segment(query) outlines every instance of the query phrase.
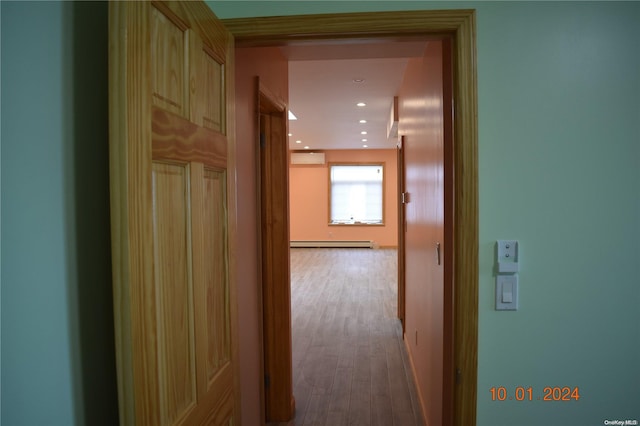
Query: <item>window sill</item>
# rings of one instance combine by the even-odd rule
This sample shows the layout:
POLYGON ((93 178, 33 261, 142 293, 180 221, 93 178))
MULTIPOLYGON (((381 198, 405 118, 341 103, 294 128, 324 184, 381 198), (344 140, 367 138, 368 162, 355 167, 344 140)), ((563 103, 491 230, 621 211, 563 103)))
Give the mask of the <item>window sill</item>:
POLYGON ((341 222, 333 223, 335 222, 331 222, 327 224, 330 226, 371 226, 378 227, 385 226, 385 224, 383 223, 378 223, 358 222, 341 222))

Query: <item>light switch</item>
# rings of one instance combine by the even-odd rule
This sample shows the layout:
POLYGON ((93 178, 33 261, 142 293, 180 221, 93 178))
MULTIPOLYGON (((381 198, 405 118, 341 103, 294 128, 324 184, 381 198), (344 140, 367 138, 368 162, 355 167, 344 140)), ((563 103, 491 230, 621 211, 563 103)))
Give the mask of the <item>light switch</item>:
POLYGON ((502 302, 505 303, 512 303, 513 301, 513 294, 512 283, 508 282, 504 282, 503 284, 502 293, 502 302))
POLYGON ((496 278, 496 310, 518 310, 518 275, 514 274, 512 275, 498 275, 496 278))

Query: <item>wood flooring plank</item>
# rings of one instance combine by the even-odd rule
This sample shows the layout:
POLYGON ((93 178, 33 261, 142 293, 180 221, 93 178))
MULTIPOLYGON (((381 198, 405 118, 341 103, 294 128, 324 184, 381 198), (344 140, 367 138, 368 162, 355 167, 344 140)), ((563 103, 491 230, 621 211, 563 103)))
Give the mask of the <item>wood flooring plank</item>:
POLYGON ((339 369, 344 368, 349 368, 353 369, 355 365, 356 355, 356 347, 348 336, 341 341, 340 346, 340 351, 337 368, 339 369))
POLYGON ((371 422, 371 405, 370 380, 353 382, 350 397, 350 403, 348 419, 348 424, 351 426, 370 426, 371 422))
POLYGON ((303 426, 324 426, 327 418, 330 395, 326 394, 312 393, 306 412, 303 424, 303 426))
POLYGON ((336 411, 328 411, 326 419, 325 426, 348 426, 348 420, 345 413, 336 411))
POLYGON ((353 375, 353 368, 337 368, 335 374, 333 390, 330 397, 329 410, 326 422, 326 426, 331 426, 346 425, 348 420, 348 415, 350 403, 352 381, 353 375))
POLYGON ((401 326, 396 317, 397 255, 396 250, 348 249, 304 249, 291 249, 291 293, 294 389, 296 404, 295 418, 288 423, 270 424, 270 426, 299 426, 312 425, 335 426, 346 425, 423 426, 411 373, 407 375, 408 361, 402 337, 401 326))
POLYGON ((323 353, 320 359, 320 361, 316 368, 314 379, 314 393, 330 395, 332 393, 338 358, 337 356, 330 353, 323 353))
POLYGON ((371 426, 389 426, 394 425, 391 401, 390 394, 385 394, 383 395, 372 395, 372 401, 371 426))
POLYGON ((406 425, 419 424, 420 420, 419 412, 414 411, 410 392, 409 379, 408 375, 410 372, 406 371, 402 360, 401 351, 402 348, 397 342, 391 341, 385 347, 386 356, 389 369, 389 382, 392 406, 393 410, 393 424, 402 425, 406 425))

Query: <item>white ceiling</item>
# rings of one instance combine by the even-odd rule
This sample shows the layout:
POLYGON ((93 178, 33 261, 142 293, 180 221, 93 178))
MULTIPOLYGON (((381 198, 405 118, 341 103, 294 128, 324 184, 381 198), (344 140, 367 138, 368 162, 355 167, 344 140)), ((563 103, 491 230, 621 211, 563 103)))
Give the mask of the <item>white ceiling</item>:
POLYGON ((401 41, 357 40, 348 42, 342 41, 326 41, 309 44, 280 47, 289 61, 289 108, 299 119, 289 121, 289 147, 294 150, 304 150, 307 145, 310 151, 332 149, 362 149, 365 143, 369 149, 388 149, 396 147, 396 140, 387 139, 387 130, 393 99, 398 93, 409 57, 422 57, 426 44, 425 40, 401 41), (366 107, 355 106, 359 102, 367 103, 366 107), (365 125, 358 122, 362 119, 368 120, 365 125))

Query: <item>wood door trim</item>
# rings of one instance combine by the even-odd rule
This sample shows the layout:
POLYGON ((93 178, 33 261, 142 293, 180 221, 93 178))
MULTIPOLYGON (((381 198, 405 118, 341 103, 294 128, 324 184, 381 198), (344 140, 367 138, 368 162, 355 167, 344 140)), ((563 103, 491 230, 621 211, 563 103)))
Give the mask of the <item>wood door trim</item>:
POLYGON ((263 368, 266 389, 262 389, 261 398, 264 402, 264 413, 267 421, 285 422, 293 417, 295 409, 293 390, 290 290, 289 239, 289 181, 287 133, 287 104, 262 84, 258 78, 257 86, 258 116, 258 132, 261 133, 264 124, 269 130, 264 138, 260 136, 258 165, 260 218, 259 235, 260 247, 261 285, 263 368))
POLYGON ((397 245, 398 255, 397 259, 398 265, 397 315, 402 324, 402 331, 404 336, 406 328, 405 316, 406 312, 405 252, 405 234, 406 226, 404 194, 405 190, 405 180, 404 143, 404 136, 401 136, 396 149, 397 159, 397 191, 398 197, 397 206, 398 213, 397 245))
POLYGON ((478 140, 475 10, 446 10, 442 11, 416 11, 313 15, 228 19, 222 21, 235 37, 237 46, 262 46, 284 44, 293 44, 310 40, 341 39, 345 40, 378 38, 395 39, 416 35, 450 35, 453 43, 454 139, 453 202, 455 206, 453 216, 454 241, 453 254, 454 306, 453 323, 455 368, 460 372, 454 387, 454 424, 462 426, 476 424, 478 311, 478 181, 477 146, 478 140))
POLYGON ((444 280, 443 297, 443 376, 443 419, 450 419, 456 417, 455 406, 456 356, 454 339, 455 335, 454 326, 456 322, 455 311, 455 284, 454 273, 456 256, 454 252, 456 246, 455 237, 455 221, 454 216, 456 209, 454 190, 456 163, 454 157, 455 148, 454 129, 455 122, 453 112, 454 104, 452 46, 452 38, 445 38, 442 42, 443 116, 443 133, 444 141, 443 145, 444 183, 443 199, 444 203, 443 219, 444 257, 443 276, 444 280), (450 242, 454 242, 453 246, 450 242))
MULTIPOLYGON (((354 39, 367 39, 384 37, 399 38, 409 35, 416 35, 452 33, 458 33, 462 26, 472 26, 475 30, 475 10, 469 9, 449 10, 378 12, 332 14, 320 14, 288 16, 224 19, 222 21, 226 28, 234 35, 236 46, 241 45, 242 47, 281 44, 291 44, 302 41, 329 39, 344 39, 348 42, 354 39)), ((475 31, 473 31, 473 41, 475 41, 475 31)), ((475 48, 473 54, 475 60, 475 48)))

